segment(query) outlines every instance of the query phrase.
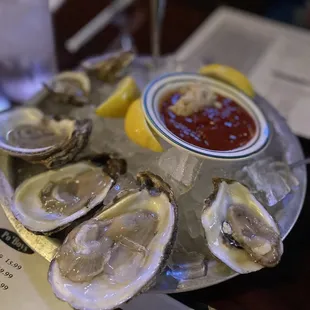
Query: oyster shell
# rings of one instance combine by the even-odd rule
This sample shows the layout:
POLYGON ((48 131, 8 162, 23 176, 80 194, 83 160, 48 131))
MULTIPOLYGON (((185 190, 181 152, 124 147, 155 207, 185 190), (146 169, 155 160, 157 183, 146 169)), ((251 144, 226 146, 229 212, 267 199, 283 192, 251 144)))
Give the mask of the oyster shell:
POLYGON ((65 228, 78 219, 82 218, 103 201, 114 182, 112 178, 100 167, 88 162, 82 162, 70 165, 58 170, 44 172, 26 180, 16 189, 11 208, 14 215, 27 229, 39 234, 49 235, 65 228))
POLYGON ((21 108, 9 111, 0 114, 0 149, 12 156, 19 157, 27 161, 34 163, 39 163, 44 165, 48 168, 57 168, 73 160, 78 153, 85 147, 92 129, 92 124, 91 120, 76 120, 64 119, 58 120, 46 117, 41 111, 35 108, 21 108))
POLYGON ((113 54, 108 57, 96 62, 92 62, 88 60, 82 63, 82 67, 99 80, 106 82, 115 82, 119 78, 121 74, 133 61, 135 56, 133 52, 129 51, 124 51, 122 52, 113 54))
POLYGON ((149 289, 154 284, 155 276, 162 271, 171 252, 176 233, 177 211, 172 192, 167 184, 161 179, 153 174, 148 173, 141 173, 136 177, 141 189, 130 191, 117 198, 116 202, 92 219, 83 223, 70 232, 50 265, 48 279, 56 296, 62 300, 67 302, 76 309, 102 309, 113 309, 126 302, 136 295, 149 289))
POLYGON ((223 179, 214 179, 214 192, 206 199, 206 203, 201 218, 209 248, 214 255, 235 271, 239 273, 247 273, 259 270, 264 267, 272 267, 279 263, 283 250, 283 245, 278 227, 276 223, 272 217, 263 206, 250 192, 246 187, 236 181, 223 179))
POLYGON ((91 88, 91 84, 90 80, 86 74, 82 72, 72 71, 66 71, 59 74, 47 85, 45 87, 54 100, 61 103, 72 104, 72 105, 81 106, 88 103, 88 98, 91 88))

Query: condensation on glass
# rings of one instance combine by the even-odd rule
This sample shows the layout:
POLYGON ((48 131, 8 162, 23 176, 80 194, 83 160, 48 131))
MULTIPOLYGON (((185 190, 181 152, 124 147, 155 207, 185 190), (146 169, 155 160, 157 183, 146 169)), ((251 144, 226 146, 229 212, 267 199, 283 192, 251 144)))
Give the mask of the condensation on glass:
POLYGON ((31 98, 56 71, 56 66, 53 35, 51 17, 48 4, 48 0, 0 0, 0 42, 1 46, 0 53, 0 91, 11 100, 21 102, 23 102, 31 98))

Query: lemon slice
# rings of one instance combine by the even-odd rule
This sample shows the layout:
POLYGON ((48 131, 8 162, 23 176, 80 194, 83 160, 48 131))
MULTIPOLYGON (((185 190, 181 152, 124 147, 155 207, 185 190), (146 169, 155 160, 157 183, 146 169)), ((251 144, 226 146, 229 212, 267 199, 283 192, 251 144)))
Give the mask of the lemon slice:
POLYGON ((255 92, 251 83, 248 79, 247 77, 237 70, 231 67, 218 64, 213 64, 205 66, 204 66, 200 68, 199 73, 206 76, 212 77, 216 79, 226 83, 240 90, 246 94, 248 96, 252 98, 255 96, 255 92))
POLYGON ((130 106, 125 117, 125 131, 128 137, 135 143, 142 147, 147 148, 155 152, 162 152, 163 148, 157 140, 152 132, 149 128, 146 122, 143 111, 142 106, 141 100, 137 98, 130 106))
POLYGON ((125 116, 129 106, 133 101, 139 97, 140 92, 133 78, 129 76, 127 76, 120 81, 112 95, 96 109, 96 114, 102 117, 107 117, 116 118, 125 116))

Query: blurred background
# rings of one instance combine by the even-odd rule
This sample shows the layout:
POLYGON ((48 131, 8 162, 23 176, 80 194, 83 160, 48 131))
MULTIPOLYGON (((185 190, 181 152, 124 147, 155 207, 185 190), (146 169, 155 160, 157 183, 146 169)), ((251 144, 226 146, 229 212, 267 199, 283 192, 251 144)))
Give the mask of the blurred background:
MULTIPOLYGON (((94 0, 90 1, 78 0, 51 0, 51 6, 54 10, 53 19, 55 30, 56 51, 59 65, 59 70, 77 65, 80 60, 91 55, 100 54, 106 51, 111 43, 120 34, 120 23, 124 23, 124 16, 126 17, 126 22, 125 27, 133 37, 138 52, 144 54, 149 54, 151 50, 149 31, 150 31, 150 1, 146 0, 137 0, 125 10, 125 15, 120 19, 116 19, 113 23, 106 26, 77 51, 73 52, 69 52, 65 47, 67 41, 101 12, 105 8, 110 5, 112 1, 108 0, 94 0)), ((306 28, 310 28, 310 1, 306 0, 253 0, 249 1, 239 0, 168 0, 165 18, 163 23, 162 44, 162 54, 170 53, 175 51, 189 35, 193 33, 202 22, 219 6, 226 5, 247 11, 261 16, 306 28)))
MULTIPOLYGON (((0 39, 2 47, 0 53, 0 93, 13 102, 23 102, 28 100, 42 88, 42 83, 46 83, 56 72, 77 67, 82 61, 91 56, 99 55, 122 48, 126 50, 131 49, 141 55, 151 54, 154 56, 165 55, 176 52, 180 47, 215 10, 224 6, 243 10, 242 12, 256 15, 305 28, 310 27, 310 0, 254 0, 250 1, 234 0, 97 0, 88 1, 81 0, 0 0, 0 16, 1 26, 0 39)), ((229 26, 224 38, 219 35, 212 39, 212 44, 207 43, 208 48, 214 49, 217 58, 212 60, 236 67, 244 73, 249 74, 246 62, 253 64, 252 59, 257 51, 255 46, 260 43, 258 35, 249 33, 242 46, 240 40, 242 29, 247 29, 244 23, 240 29, 235 31, 233 39, 229 26), (239 63, 232 61, 225 61, 227 57, 240 59, 239 63), (241 54, 251 47, 252 52, 245 55, 241 54), (215 48, 215 43, 221 39, 221 45, 215 48), (241 68, 240 61, 244 64, 241 68)), ((205 62, 211 59, 204 59, 204 55, 191 55, 191 59, 201 59, 205 62)), ((210 28, 208 25, 199 37, 203 38, 210 28)), ((224 17, 225 21, 230 18, 231 13, 224 17)), ((0 109, 9 104, 0 103, 0 109)), ((243 14, 248 19, 252 15, 243 14)), ((267 24, 263 18, 261 24, 267 24)))

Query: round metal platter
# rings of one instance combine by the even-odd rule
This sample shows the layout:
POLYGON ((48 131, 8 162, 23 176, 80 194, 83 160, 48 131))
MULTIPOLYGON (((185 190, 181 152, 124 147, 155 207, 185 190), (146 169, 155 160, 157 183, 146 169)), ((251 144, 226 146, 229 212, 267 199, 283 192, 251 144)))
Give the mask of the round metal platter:
MULTIPOLYGON (((60 243, 55 239, 33 234, 27 230, 15 219, 10 210, 10 206, 15 189, 11 186, 13 177, 17 172, 13 164, 13 159, 6 155, 0 155, 0 202, 3 209, 10 222, 20 236, 32 249, 49 261, 51 261, 60 243)), ((302 160, 304 157, 300 144, 297 138, 291 131, 287 125, 285 119, 281 117, 275 109, 264 99, 257 95, 255 101, 264 113, 274 132, 273 137, 268 147, 263 156, 276 156, 278 160, 281 153, 281 160, 285 161, 289 164, 302 160)), ((155 286, 152 291, 158 293, 169 293, 182 292, 204 288, 228 280, 237 275, 222 264, 215 261, 210 261, 208 265, 208 272, 206 276, 201 278, 180 281, 173 278, 170 274, 168 269, 158 278, 155 286)), ((295 176, 299 182, 299 187, 280 203, 274 207, 267 209, 274 217, 279 225, 283 240, 293 227, 299 215, 303 205, 307 184, 306 170, 304 166, 299 166, 293 170, 295 176)))

